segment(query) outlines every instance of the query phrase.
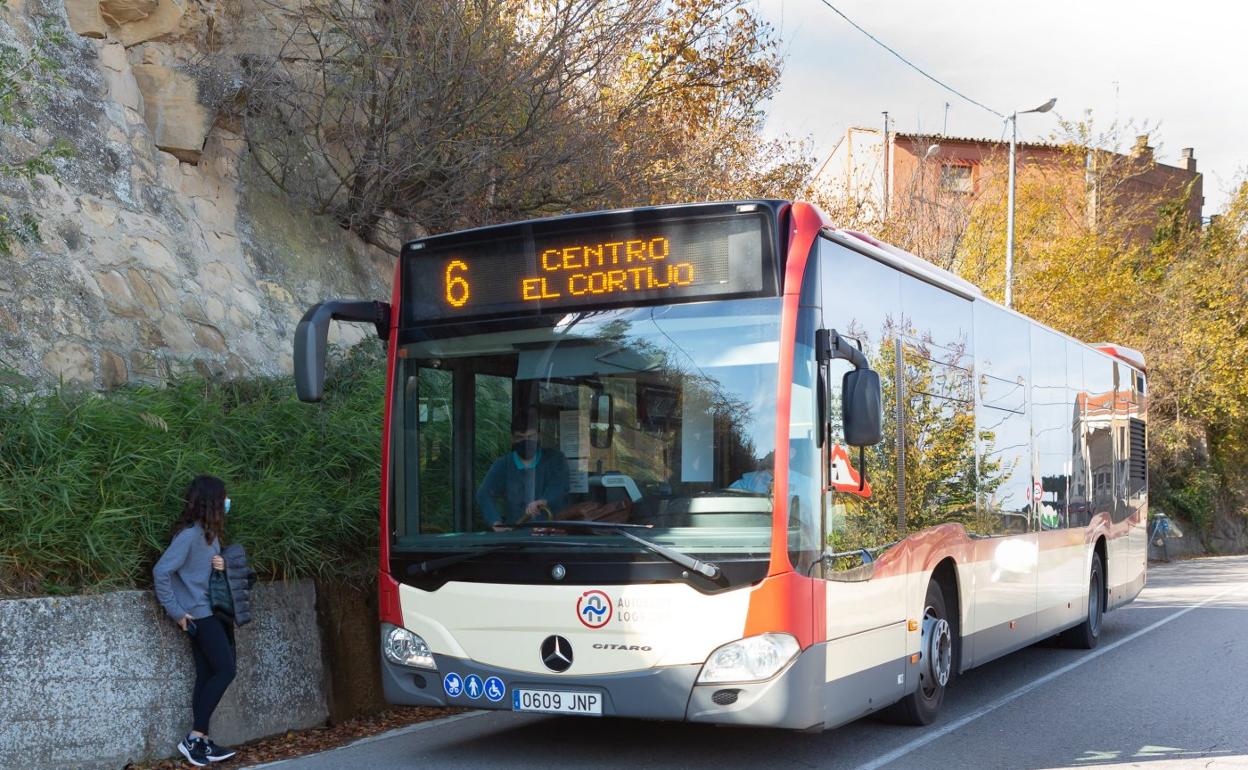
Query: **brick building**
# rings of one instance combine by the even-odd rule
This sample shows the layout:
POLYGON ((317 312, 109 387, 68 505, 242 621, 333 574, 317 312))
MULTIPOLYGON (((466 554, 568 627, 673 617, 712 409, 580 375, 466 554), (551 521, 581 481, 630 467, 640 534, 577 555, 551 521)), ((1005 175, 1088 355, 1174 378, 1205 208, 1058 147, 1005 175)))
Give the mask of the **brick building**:
MULTIPOLYGON (((1008 166, 1008 142, 986 138, 969 138, 891 131, 884 142, 879 129, 849 128, 824 165, 816 182, 838 198, 859 201, 866 220, 878 220, 903 213, 916 214, 923 218, 944 217, 953 221, 985 195, 1004 195, 1008 166)), ((1024 185, 1036 175, 1069 187, 1071 201, 1079 201, 1090 223, 1112 210, 1144 205, 1156 210, 1159 203, 1184 199, 1190 223, 1200 225, 1203 203, 1202 181, 1192 147, 1181 150, 1181 167, 1158 163, 1146 135, 1140 136, 1130 154, 1043 142, 1020 142, 1017 146, 1018 185, 1024 185)), ((1151 235, 1151 226, 1140 231, 1139 235, 1151 235)))

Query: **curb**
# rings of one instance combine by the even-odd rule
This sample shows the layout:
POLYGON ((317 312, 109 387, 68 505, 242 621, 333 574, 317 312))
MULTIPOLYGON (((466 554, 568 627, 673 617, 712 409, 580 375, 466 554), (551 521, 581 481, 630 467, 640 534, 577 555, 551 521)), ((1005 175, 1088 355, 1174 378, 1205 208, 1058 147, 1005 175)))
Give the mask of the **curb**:
POLYGON ((465 713, 419 722, 374 735, 361 738, 352 742, 326 750, 254 765, 241 766, 239 770, 258 770, 277 767, 305 758, 327 754, 337 751, 445 725, 454 722, 492 713, 488 710, 477 710, 465 713))

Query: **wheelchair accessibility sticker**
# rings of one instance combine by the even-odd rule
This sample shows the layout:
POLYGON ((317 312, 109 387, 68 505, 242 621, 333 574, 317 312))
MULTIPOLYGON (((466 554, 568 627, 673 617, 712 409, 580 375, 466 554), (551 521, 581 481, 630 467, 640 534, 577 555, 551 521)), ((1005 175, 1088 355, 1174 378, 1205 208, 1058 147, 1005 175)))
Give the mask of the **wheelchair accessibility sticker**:
POLYGON ((612 618, 613 610, 611 598, 603 591, 595 589, 583 593, 577 601, 577 615, 582 624, 591 629, 596 629, 605 626, 612 618))
POLYGON ((502 700, 507 689, 501 679, 495 676, 491 676, 484 681, 484 691, 487 698, 492 702, 498 702, 502 700))

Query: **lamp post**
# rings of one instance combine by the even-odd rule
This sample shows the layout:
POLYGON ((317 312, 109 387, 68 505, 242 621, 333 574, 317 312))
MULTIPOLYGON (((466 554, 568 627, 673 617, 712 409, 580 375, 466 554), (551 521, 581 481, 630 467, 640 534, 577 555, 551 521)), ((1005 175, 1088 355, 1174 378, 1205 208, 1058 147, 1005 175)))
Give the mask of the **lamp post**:
POLYGON ((1056 98, 1052 98, 1040 106, 1033 109, 1013 112, 1007 119, 1011 124, 1011 136, 1009 148, 1008 188, 1007 233, 1004 303, 1007 308, 1012 306, 1012 286, 1013 264, 1015 196, 1015 175, 1017 132, 1017 118, 1019 114, 1040 113, 1047 112, 1052 109, 1056 102, 1056 98))

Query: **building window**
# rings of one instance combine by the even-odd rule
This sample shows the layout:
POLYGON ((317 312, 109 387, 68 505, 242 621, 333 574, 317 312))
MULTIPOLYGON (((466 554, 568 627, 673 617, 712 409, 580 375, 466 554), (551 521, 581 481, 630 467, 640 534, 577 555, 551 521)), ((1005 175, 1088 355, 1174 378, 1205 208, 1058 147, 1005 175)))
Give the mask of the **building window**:
POLYGON ((941 170, 941 189, 946 192, 973 193, 972 167, 968 165, 954 164, 943 164, 941 170))

